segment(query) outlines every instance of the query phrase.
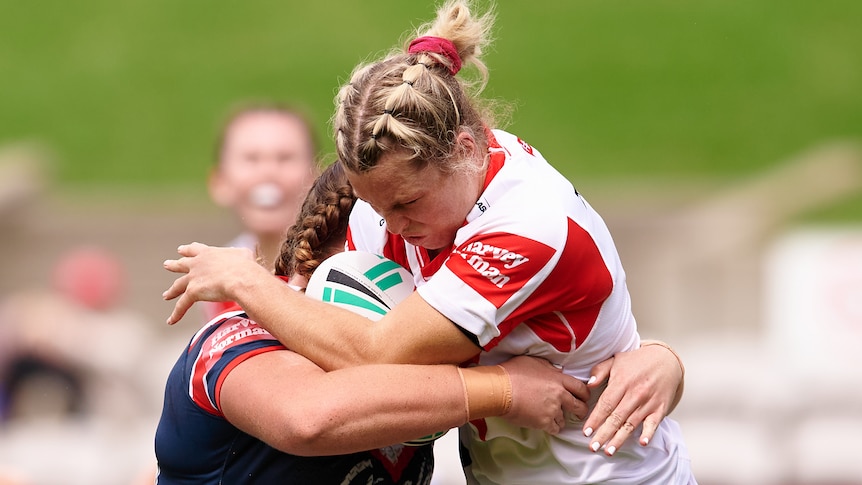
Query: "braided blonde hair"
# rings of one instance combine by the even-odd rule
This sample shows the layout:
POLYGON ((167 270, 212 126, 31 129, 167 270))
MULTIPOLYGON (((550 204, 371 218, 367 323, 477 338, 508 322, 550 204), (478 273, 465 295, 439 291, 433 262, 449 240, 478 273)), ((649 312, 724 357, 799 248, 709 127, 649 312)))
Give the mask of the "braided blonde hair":
POLYGON ((294 224, 288 230, 278 258, 275 263, 275 274, 283 276, 301 275, 309 278, 321 261, 343 250, 347 233, 347 227, 350 213, 356 200, 342 164, 337 160, 325 169, 314 183, 305 200, 294 224))
POLYGON ((481 59, 482 50, 488 44, 493 20, 492 11, 477 17, 471 11, 467 0, 451 0, 438 9, 436 20, 417 29, 417 38, 431 36, 451 42, 457 58, 437 52, 411 50, 410 43, 378 62, 357 66, 349 82, 341 88, 337 96, 337 108, 333 121, 333 125, 338 156, 349 170, 359 173, 375 166, 382 154, 395 150, 407 150, 413 162, 420 167, 433 162, 440 170, 453 171, 460 159, 454 151, 456 136, 466 130, 482 145, 486 144, 485 127, 491 123, 491 117, 467 91, 474 87, 477 95, 487 81, 488 71, 481 59), (461 64, 475 66, 481 75, 478 85, 457 79, 454 74, 461 64))

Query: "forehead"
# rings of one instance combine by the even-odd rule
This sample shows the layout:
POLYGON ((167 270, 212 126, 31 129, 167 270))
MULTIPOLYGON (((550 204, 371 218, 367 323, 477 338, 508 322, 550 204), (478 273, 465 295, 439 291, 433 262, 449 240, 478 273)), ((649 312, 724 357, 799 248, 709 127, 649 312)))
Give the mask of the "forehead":
POLYGON ((358 197, 380 208, 387 208, 396 204, 408 202, 420 195, 434 188, 439 182, 440 172, 428 165, 418 170, 413 164, 401 157, 386 154, 380 158, 377 165, 370 169, 361 173, 348 170, 347 175, 358 197))
POLYGON ((225 144, 240 143, 270 143, 277 142, 305 147, 311 145, 311 135, 309 127, 299 118, 288 113, 272 112, 251 112, 240 115, 229 123, 225 129, 224 140, 225 144))

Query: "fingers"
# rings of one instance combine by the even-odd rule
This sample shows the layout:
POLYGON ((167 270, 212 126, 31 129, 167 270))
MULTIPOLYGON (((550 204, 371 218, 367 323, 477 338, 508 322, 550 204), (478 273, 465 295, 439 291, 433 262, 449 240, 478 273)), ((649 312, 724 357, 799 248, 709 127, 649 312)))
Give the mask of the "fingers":
MULTIPOLYGON (((622 400, 624 389, 616 386, 610 386, 602 392, 594 408, 587 418, 584 424, 584 432, 585 436, 589 437, 601 426, 605 425, 606 422, 622 400)), ((621 420, 617 427, 622 424, 621 420)), ((606 431, 609 428, 605 427, 606 431)))
POLYGON ((585 402, 589 400, 590 396, 590 392, 585 383, 580 380, 570 376, 563 374, 563 385, 567 391, 568 391, 579 400, 585 402))
POLYGON ((614 448, 611 453, 628 437, 636 426, 640 424, 641 419, 632 415, 636 408, 631 404, 612 397, 608 401, 605 397, 607 389, 600 398, 599 402, 585 425, 585 430, 593 426, 589 423, 594 419, 597 409, 607 416, 592 436, 590 446, 591 450, 596 451, 603 446, 607 446, 606 453, 613 444, 614 448), (612 438, 620 437, 619 441, 609 442, 612 438), (611 407, 612 402, 616 403, 611 407), (623 433, 619 433, 622 428, 623 433))
POLYGON ((176 279, 168 290, 165 291, 162 296, 166 300, 171 300, 178 297, 173 311, 167 320, 167 324, 172 325, 178 322, 186 313, 193 303, 193 301, 186 292, 189 279, 187 274, 176 279))
MULTIPOLYGON (((636 410, 625 420, 610 440, 606 443, 604 447, 606 455, 611 456, 615 453, 632 434, 642 421, 640 410, 636 410)), ((653 429, 653 434, 656 429, 653 429)))
POLYGON ((189 273, 189 268, 188 263, 186 258, 178 258, 180 259, 173 260, 169 259, 164 261, 163 266, 166 270, 176 273, 189 273))
POLYGON ((197 242, 192 242, 192 243, 178 246, 177 252, 181 255, 188 257, 193 257, 201 253, 201 252, 206 249, 210 246, 197 242))
POLYGON ((663 418, 660 414, 650 414, 643 422, 643 427, 642 432, 639 439, 639 443, 643 446, 648 445, 657 430, 658 424, 663 418))
POLYGON ((589 399, 589 391, 583 382, 573 377, 563 374, 562 376, 564 388, 572 395, 567 399, 564 400, 564 410, 567 415, 574 415, 579 420, 583 420, 587 415, 589 411, 587 403, 589 399))
POLYGON ((183 257, 176 259, 169 259, 163 262, 164 268, 171 272, 182 273, 189 273, 189 262, 188 258, 194 257, 210 247, 201 243, 194 242, 186 245, 181 245, 177 248, 177 252, 183 257))
POLYGON ((187 312, 191 306, 195 302, 184 292, 177 300, 173 311, 167 320, 167 325, 172 325, 180 321, 187 312))
POLYGON ((188 285, 189 277, 187 274, 185 274, 174 281, 171 286, 162 295, 163 299, 167 301, 171 300, 183 294, 186 290, 188 285))
MULTIPOLYGON (((570 415, 574 415, 581 419, 583 415, 583 410, 578 405, 579 403, 583 404, 582 402, 570 395, 562 399, 562 408, 564 419, 568 420, 570 415)), ((586 408, 585 404, 583 408, 586 408)))
POLYGON ((571 395, 569 399, 565 400, 563 405, 564 413, 567 419, 566 423, 573 424, 582 420, 585 418, 589 411, 587 403, 578 399, 571 395))
POLYGON ((591 369, 590 378, 587 384, 588 387, 593 388, 598 386, 609 378, 614 361, 613 356, 611 358, 598 364, 591 369))
POLYGON ((544 431, 552 435, 556 435, 560 433, 565 426, 565 417, 561 408, 554 417, 548 424, 544 431))

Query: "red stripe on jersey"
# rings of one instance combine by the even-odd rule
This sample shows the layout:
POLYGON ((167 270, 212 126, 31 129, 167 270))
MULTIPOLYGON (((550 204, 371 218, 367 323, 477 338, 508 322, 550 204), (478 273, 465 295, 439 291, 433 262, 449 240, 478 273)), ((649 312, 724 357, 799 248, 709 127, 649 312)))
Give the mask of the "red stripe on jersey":
POLYGON ((533 147, 521 139, 517 137, 517 141, 521 146, 525 152, 532 156, 534 155, 534 151, 533 147))
POLYGON ((355 243, 353 239, 352 232, 350 227, 349 225, 347 229, 346 242, 346 246, 348 251, 355 251, 356 247, 355 243))
POLYGON ((477 419, 469 422, 476 428, 480 440, 486 441, 487 436, 488 426, 486 421, 483 417, 482 419, 477 419))
POLYGON ((387 232, 387 240, 383 249, 383 256, 397 263, 405 268, 410 268, 410 266, 406 253, 405 243, 400 235, 394 234, 387 232))
POLYGON ((525 321, 538 336, 562 352, 570 351, 573 340, 576 347, 584 341, 594 327, 603 303, 611 293, 613 286, 613 279, 591 235, 569 218, 567 240, 560 259, 550 274, 532 293, 505 321, 498 325, 501 334, 485 346, 485 350, 491 349, 517 325, 525 321))
POLYGON ((397 453, 397 457, 395 457, 395 462, 392 461, 392 457, 377 449, 370 451, 379 461, 390 474, 393 483, 398 483, 405 469, 410 463, 418 448, 411 446, 404 446, 399 450, 390 447, 387 451, 397 453))
POLYGON ((479 235, 467 241, 453 251, 445 265, 463 281, 499 309, 513 295, 523 288, 548 262, 554 253, 553 248, 535 240, 509 233, 491 233, 479 235))
POLYGON ((209 321, 228 311, 233 311, 242 310, 238 303, 230 301, 225 301, 221 302, 203 302, 202 308, 206 322, 209 321))
MULTIPOLYGON (((219 328, 202 343, 201 349, 195 359, 190 382, 190 396, 199 407, 214 415, 221 416, 216 404, 211 402, 207 389, 207 379, 211 370, 216 366, 226 350, 238 345, 261 340, 273 340, 273 337, 256 323, 246 318, 232 317, 221 323, 219 328)), ((245 356, 239 356, 238 360, 244 360, 245 356)), ((218 379, 223 378, 225 374, 221 374, 218 379)), ((275 351, 278 346, 270 349, 275 351)))
POLYGON ((573 330, 563 323, 556 314, 545 314, 532 318, 524 323, 543 341, 549 343, 557 350, 561 352, 567 352, 571 351, 575 337, 573 330))
POLYGON ((496 175, 503 167, 506 159, 506 154, 490 130, 486 130, 486 134, 489 150, 489 161, 488 168, 483 186, 483 190, 487 188, 490 183, 496 175))
POLYGON ((214 396, 216 403, 216 408, 220 410, 220 397, 221 389, 225 379, 233 369, 250 358, 264 353, 276 350, 286 350, 285 348, 277 346, 273 347, 264 347, 245 352, 240 356, 230 362, 219 375, 216 385, 214 396))
POLYGON ((430 262, 428 262, 429 256, 428 251, 423 248, 416 248, 422 252, 423 260, 427 262, 422 266, 421 271, 423 278, 426 280, 430 279, 443 265, 447 260, 451 252, 454 248, 454 245, 447 251, 442 251, 435 256, 430 262))

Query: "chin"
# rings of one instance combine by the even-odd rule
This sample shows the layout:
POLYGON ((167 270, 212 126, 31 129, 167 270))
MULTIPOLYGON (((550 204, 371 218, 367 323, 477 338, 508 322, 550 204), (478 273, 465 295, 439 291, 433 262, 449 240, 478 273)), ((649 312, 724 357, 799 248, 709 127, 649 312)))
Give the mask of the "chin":
POLYGON ((291 224, 283 221, 274 223, 249 223, 246 220, 245 229, 249 232, 261 237, 275 237, 282 238, 284 235, 286 230, 291 224))
POLYGON ((422 241, 422 244, 420 246, 429 251, 439 251, 448 250, 450 244, 442 244, 437 241, 422 241))

